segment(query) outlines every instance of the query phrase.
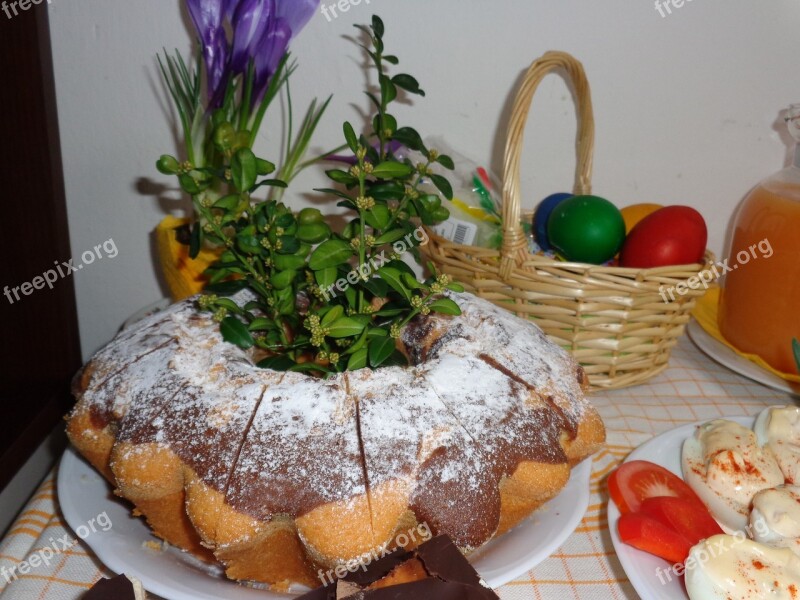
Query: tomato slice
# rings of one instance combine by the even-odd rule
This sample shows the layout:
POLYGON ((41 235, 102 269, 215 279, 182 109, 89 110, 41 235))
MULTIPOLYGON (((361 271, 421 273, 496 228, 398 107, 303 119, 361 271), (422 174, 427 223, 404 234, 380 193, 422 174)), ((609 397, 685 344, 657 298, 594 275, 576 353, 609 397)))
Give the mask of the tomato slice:
POLYGON ((656 464, 647 461, 635 460, 624 463, 608 476, 608 489, 611 497, 622 514, 639 510, 643 501, 647 498, 663 496, 677 497, 701 505, 705 511, 705 506, 692 489, 681 479, 666 469, 656 464))
POLYGON ((641 513, 630 512, 621 515, 618 521, 618 531, 622 541, 636 548, 660 557, 672 563, 681 563, 688 557, 692 544, 682 535, 656 520, 641 513))
POLYGON ((687 501, 681 497, 658 497, 646 498, 642 503, 640 512, 656 520, 680 534, 694 545, 711 536, 724 533, 720 526, 713 518, 705 507, 700 508, 692 501, 687 501))

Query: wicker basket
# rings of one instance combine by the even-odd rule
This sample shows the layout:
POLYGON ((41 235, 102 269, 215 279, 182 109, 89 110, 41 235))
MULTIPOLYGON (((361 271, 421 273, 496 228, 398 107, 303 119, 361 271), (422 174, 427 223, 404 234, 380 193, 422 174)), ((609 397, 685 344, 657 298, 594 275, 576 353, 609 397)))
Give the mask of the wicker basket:
POLYGON ((590 90, 581 63, 564 52, 549 52, 532 64, 517 95, 510 121, 503 173, 503 243, 500 251, 453 243, 429 231, 430 239, 424 251, 441 271, 451 275, 473 293, 517 314, 535 321, 551 339, 569 350, 584 367, 594 388, 621 388, 642 382, 666 369, 672 348, 682 334, 696 300, 705 291, 690 289, 683 295, 674 294, 675 301, 665 302, 661 291, 686 281, 710 265, 714 257, 708 252, 705 257, 706 263, 648 269, 636 269, 563 262, 531 254, 520 221, 532 217, 520 211, 520 159, 526 122, 534 93, 542 79, 552 71, 564 72, 573 85, 578 111, 577 160, 574 194, 590 194, 591 187, 594 127, 590 90))

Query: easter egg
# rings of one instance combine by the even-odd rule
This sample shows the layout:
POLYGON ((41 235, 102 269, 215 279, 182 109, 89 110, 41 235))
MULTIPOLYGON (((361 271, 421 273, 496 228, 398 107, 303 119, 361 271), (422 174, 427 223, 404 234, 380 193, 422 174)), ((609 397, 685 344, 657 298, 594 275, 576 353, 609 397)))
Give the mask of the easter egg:
POLYGON ((626 225, 626 233, 630 232, 636 224, 644 218, 663 207, 662 205, 650 203, 643 203, 639 204, 636 204, 625 207, 620 210, 626 225))
POLYGON ((550 245, 547 230, 548 221, 553 210, 558 204, 567 199, 573 197, 573 194, 567 193, 556 193, 550 195, 540 202, 534 214, 533 221, 534 237, 541 250, 545 251, 552 250, 552 246, 550 245))
POLYGON ((682 265, 702 262, 707 242, 707 227, 702 215, 696 210, 687 206, 666 206, 645 217, 632 229, 625 242, 620 255, 620 263, 622 267, 648 268, 672 265, 682 265))
POLYGON ((548 236, 550 242, 567 260, 595 264, 602 264, 615 256, 624 242, 625 236, 625 224, 619 210, 609 201, 597 196, 583 195, 567 199, 558 204, 551 213, 548 225, 548 236))

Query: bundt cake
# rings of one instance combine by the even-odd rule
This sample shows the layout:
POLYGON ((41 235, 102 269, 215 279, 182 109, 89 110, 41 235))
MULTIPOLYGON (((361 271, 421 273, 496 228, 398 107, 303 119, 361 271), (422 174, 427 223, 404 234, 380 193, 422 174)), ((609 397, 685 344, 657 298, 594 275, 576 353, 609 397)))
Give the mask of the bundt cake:
POLYGON ((371 559, 401 532, 425 523, 434 534, 446 534, 466 553, 514 526, 560 490, 569 478, 570 467, 597 450, 605 436, 602 421, 583 395, 587 382, 582 368, 534 325, 469 294, 450 294, 462 310, 462 316, 422 315, 407 325, 398 344, 411 366, 352 371, 321 379, 294 372, 277 372, 256 368, 250 354, 222 340, 217 322, 197 310, 192 299, 174 305, 125 330, 95 355, 74 380, 74 393, 78 401, 68 420, 67 433, 75 446, 147 520, 156 535, 207 560, 221 562, 232 579, 260 581, 282 588, 293 582, 319 586, 318 570, 371 559))

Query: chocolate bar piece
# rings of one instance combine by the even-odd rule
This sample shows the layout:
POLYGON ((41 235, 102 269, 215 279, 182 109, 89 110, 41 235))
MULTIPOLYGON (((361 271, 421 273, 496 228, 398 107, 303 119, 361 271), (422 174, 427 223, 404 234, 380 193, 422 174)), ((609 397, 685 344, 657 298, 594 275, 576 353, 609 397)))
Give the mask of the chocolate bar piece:
POLYGON ((367 566, 366 572, 357 571, 331 585, 322 587, 305 594, 298 600, 397 600, 423 598, 435 598, 439 600, 499 600, 498 596, 487 586, 448 536, 440 535, 422 544, 414 551, 399 549, 367 566))
POLYGON ((82 598, 82 600, 145 600, 144 591, 138 581, 132 580, 123 574, 110 579, 100 579, 82 598))

